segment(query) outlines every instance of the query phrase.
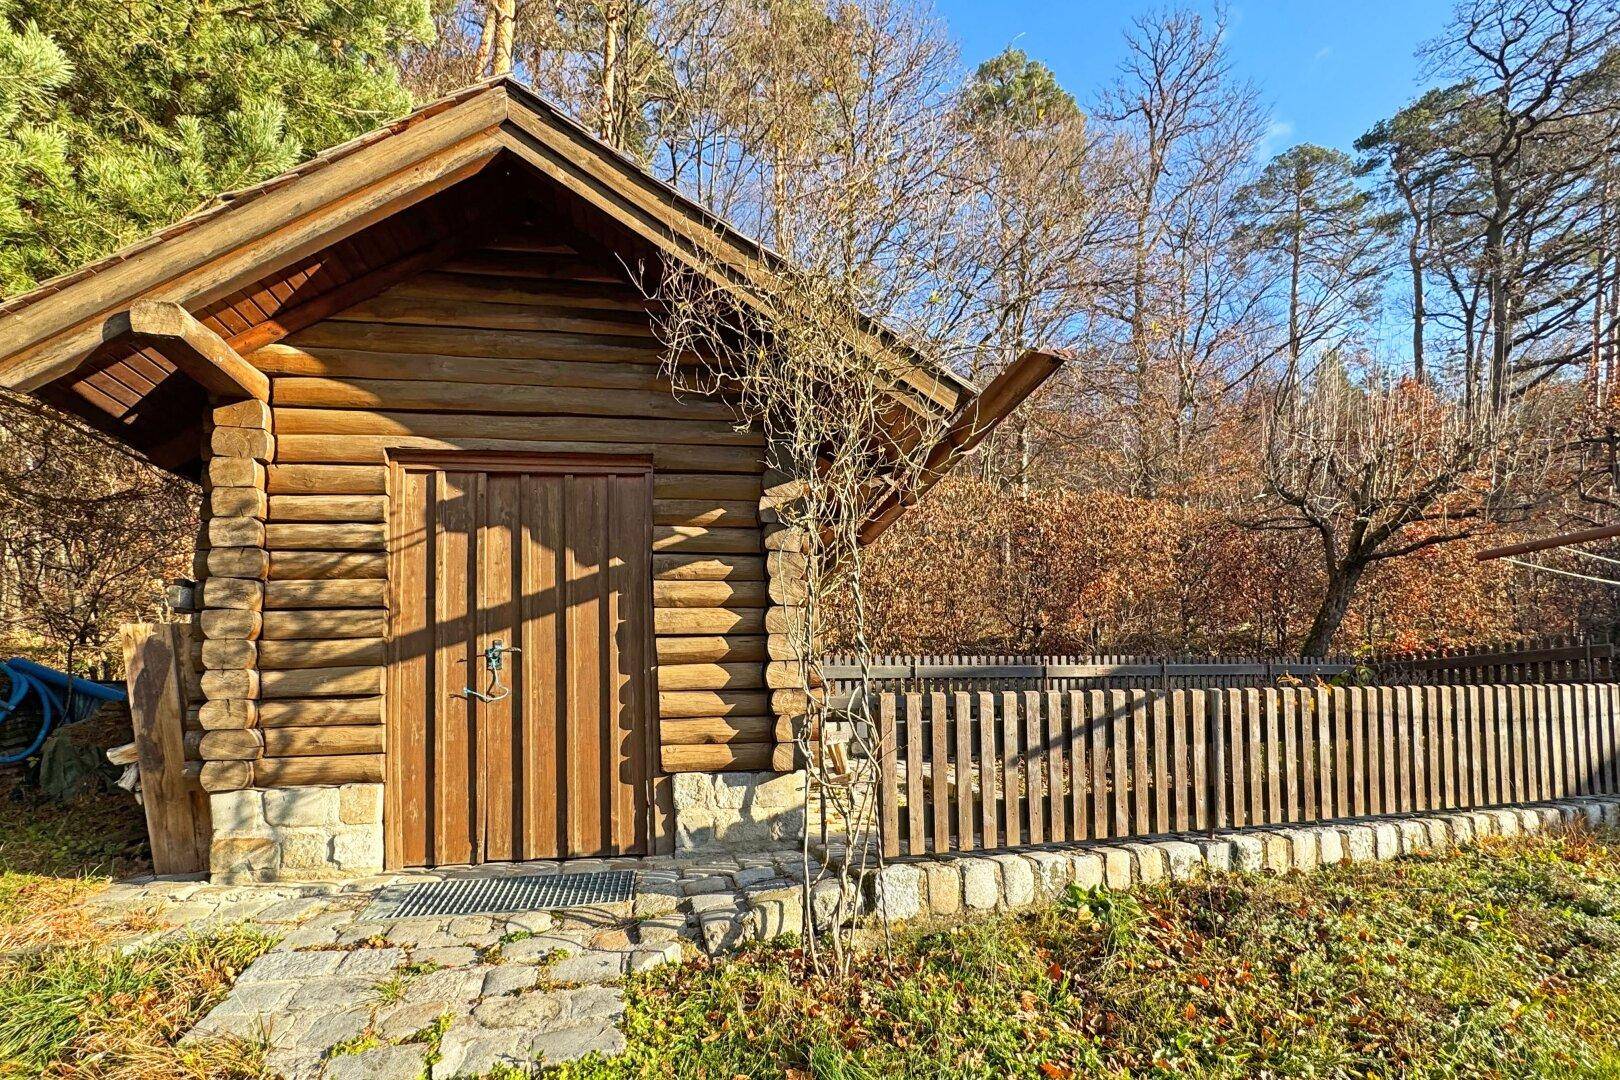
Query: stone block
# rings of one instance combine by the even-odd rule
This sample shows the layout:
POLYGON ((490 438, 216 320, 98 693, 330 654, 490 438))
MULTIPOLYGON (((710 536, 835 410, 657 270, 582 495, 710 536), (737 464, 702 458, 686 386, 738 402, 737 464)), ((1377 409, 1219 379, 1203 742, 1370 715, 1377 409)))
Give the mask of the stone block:
POLYGON ((365 824, 380 824, 382 820, 383 800, 383 785, 372 783, 353 783, 342 785, 339 789, 339 821, 344 824, 354 825, 365 824))
POLYGON ((1036 879, 1034 867, 1031 862, 1018 854, 999 854, 990 856, 990 861, 999 868, 1002 882, 1003 902, 1007 908, 1017 910, 1032 906, 1036 899, 1036 879))
POLYGON ((262 798, 263 792, 255 789, 243 789, 235 791, 211 793, 209 797, 211 821, 215 838, 232 837, 261 837, 269 835, 269 828, 265 819, 262 798))
POLYGON ((1400 850, 1403 855, 1411 855, 1429 850, 1429 841, 1427 829, 1422 821, 1417 819, 1405 819, 1394 823, 1398 834, 1400 850))
POLYGON ((1333 828, 1318 828, 1311 830, 1315 833, 1318 850, 1319 860, 1322 866, 1335 865, 1344 860, 1345 856, 1342 834, 1333 828))
POLYGON ((277 832, 276 840, 281 849, 281 869, 290 872, 325 871, 333 868, 331 853, 331 831, 326 829, 282 829, 277 832))
POLYGON ((1129 851, 1135 862, 1135 880, 1144 885, 1151 885, 1163 881, 1168 875, 1168 862, 1164 853, 1157 845, 1149 843, 1128 843, 1120 846, 1129 851))
POLYGON ((1103 858, 1092 850, 1068 851, 1067 856, 1070 863, 1072 885, 1082 889, 1089 889, 1103 885, 1105 867, 1103 858))
POLYGON ((962 875, 964 904, 970 909, 981 911, 993 910, 1001 905, 1003 896, 1002 881, 1000 870, 996 863, 987 858, 968 858, 957 861, 962 875))
POLYGON ((1442 818, 1447 824, 1454 838, 1455 844, 1459 846, 1471 844, 1475 838, 1474 823, 1468 815, 1460 813, 1446 815, 1442 818))
POLYGON ((230 881, 253 881, 274 870, 277 865, 279 850, 274 840, 268 837, 214 837, 210 851, 211 872, 214 877, 230 881))
POLYGON ((929 861, 920 865, 925 880, 928 909, 935 915, 947 916, 957 914, 963 906, 963 891, 962 878, 958 865, 949 861, 929 861))
POLYGON ((1230 836, 1228 840, 1231 848, 1231 868, 1236 871, 1247 872, 1257 872, 1265 868, 1265 846, 1261 836, 1254 834, 1244 833, 1230 836))
POLYGON ((1095 853, 1103 859, 1104 867, 1104 883, 1109 890, 1121 890, 1129 888, 1133 880, 1133 869, 1134 861, 1130 852, 1121 847, 1108 846, 1094 849, 1095 853))
POLYGON ((1052 851, 1031 851, 1024 854, 1034 867, 1037 897, 1043 900, 1055 900, 1063 894, 1071 880, 1071 871, 1069 861, 1063 854, 1052 851))
POLYGON ((1286 873, 1294 868, 1292 844, 1287 836, 1277 832, 1265 832, 1259 834, 1263 847, 1265 868, 1280 875, 1286 873))
POLYGON ((1474 824, 1474 834, 1476 838, 1496 835, 1497 821, 1492 815, 1484 811, 1471 811, 1467 815, 1474 824))
POLYGON ((326 1066, 325 1080, 419 1080, 427 1068, 426 1056, 428 1049, 425 1045, 404 1045, 380 1046, 354 1054, 333 1057, 326 1066))
POLYGON ((345 826, 334 831, 331 844, 332 859, 343 872, 353 874, 373 873, 381 871, 383 863, 383 831, 380 823, 373 825, 345 826))
POLYGON ((1374 829, 1364 825, 1350 825, 1342 828, 1342 833, 1346 855, 1349 861, 1356 863, 1373 862, 1377 857, 1377 843, 1374 829))
POLYGON ((884 866, 869 878, 869 901, 873 910, 879 917, 891 922, 914 919, 924 911, 923 875, 916 865, 900 863, 884 866))
POLYGON ((1452 834, 1446 821, 1441 818, 1430 815, 1419 820, 1424 827, 1427 834, 1427 840, 1430 850, 1438 854, 1449 850, 1452 846, 1452 834))
POLYGON ((1392 822, 1380 822, 1373 825, 1375 852, 1376 858, 1382 861, 1387 861, 1397 858, 1401 853, 1399 832, 1392 822))
POLYGON ((1280 835, 1286 838, 1292 849, 1292 864, 1294 869, 1303 872, 1311 872, 1317 869, 1320 863, 1320 851, 1316 830, 1305 828, 1294 828, 1281 831, 1280 835))
POLYGON ((265 817, 269 825, 306 827, 335 825, 338 821, 339 797, 338 788, 321 786, 303 786, 267 790, 263 793, 265 817))
POLYGON ((1196 876, 1203 870, 1204 864, 1201 852, 1197 846, 1191 843, 1182 841, 1162 841, 1152 845, 1162 852, 1167 865, 1169 877, 1173 880, 1186 880, 1196 876))
POLYGON ((1223 872, 1232 870, 1233 848, 1229 839, 1200 839, 1194 842, 1205 864, 1210 871, 1223 872))
POLYGON ((799 934, 803 932, 803 896, 801 888, 796 886, 758 892, 749 896, 749 935, 760 940, 769 940, 784 934, 799 934))

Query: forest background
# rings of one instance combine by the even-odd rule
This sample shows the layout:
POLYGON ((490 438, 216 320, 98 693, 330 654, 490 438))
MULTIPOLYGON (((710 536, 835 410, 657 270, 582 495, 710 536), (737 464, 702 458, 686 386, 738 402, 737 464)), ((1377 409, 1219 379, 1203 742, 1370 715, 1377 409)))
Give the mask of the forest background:
MULTIPOLYGON (((15 295, 469 81, 510 72, 562 106, 604 140, 784 254, 858 285, 864 306, 982 383, 1030 346, 1065 350, 1071 359, 1040 395, 881 540, 864 563, 868 645, 879 652, 1361 653, 1447 647, 1553 634, 1612 636, 1620 615, 1604 545, 1537 558, 1558 573, 1472 558, 1482 546, 1615 520, 1620 480, 1620 6, 1606 0, 1462 0, 1437 38, 1414 43, 1426 88, 1347 147, 1300 144, 1271 156, 1263 91, 1234 75, 1222 16, 1170 8, 1137 18, 1111 49, 1118 67, 1103 87, 1065 88, 1039 58, 1012 47, 978 66, 963 65, 949 28, 923 0, 232 0, 0 0, 0 295, 15 295)), ((198 491, 30 399, 0 399, 0 649, 106 674, 120 623, 163 615, 164 583, 189 573, 198 491)))

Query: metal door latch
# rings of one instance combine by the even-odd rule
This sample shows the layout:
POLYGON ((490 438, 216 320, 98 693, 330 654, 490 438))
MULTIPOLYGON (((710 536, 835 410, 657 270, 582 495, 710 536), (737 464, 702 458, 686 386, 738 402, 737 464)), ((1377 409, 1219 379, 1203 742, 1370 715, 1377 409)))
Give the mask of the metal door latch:
POLYGON ((501 682, 501 673, 504 665, 503 658, 506 653, 518 653, 522 651, 519 647, 505 645, 500 639, 495 639, 483 652, 484 665, 491 675, 490 685, 486 692, 481 692, 469 686, 462 691, 464 695, 487 704, 501 701, 510 695, 510 689, 501 682))

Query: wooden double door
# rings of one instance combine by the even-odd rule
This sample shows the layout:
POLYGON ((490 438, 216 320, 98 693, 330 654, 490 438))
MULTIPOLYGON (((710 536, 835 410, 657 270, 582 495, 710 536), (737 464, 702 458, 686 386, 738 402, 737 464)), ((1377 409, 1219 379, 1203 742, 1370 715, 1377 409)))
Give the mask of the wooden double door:
POLYGON ((390 866, 417 866, 644 853, 649 849, 651 732, 651 466, 633 458, 456 456, 395 458, 390 468, 390 614, 385 832, 390 866))

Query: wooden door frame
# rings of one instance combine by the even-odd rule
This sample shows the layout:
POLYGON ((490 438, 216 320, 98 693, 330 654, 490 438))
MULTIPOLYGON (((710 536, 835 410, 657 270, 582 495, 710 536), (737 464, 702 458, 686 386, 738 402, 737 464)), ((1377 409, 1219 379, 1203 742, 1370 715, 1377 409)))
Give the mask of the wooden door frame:
POLYGON ((668 823, 656 808, 656 780, 663 773, 659 751, 658 668, 652 601, 652 569, 653 517, 651 510, 654 464, 650 454, 596 454, 451 450, 421 450, 401 448, 386 450, 386 576, 385 599, 384 758, 383 829, 385 870, 402 869, 398 834, 393 831, 392 808, 400 795, 393 751, 396 733, 405 720, 392 689, 397 664, 395 620, 399 605, 396 591, 403 552, 396 529, 398 497, 406 468, 545 475, 646 475, 648 494, 647 530, 642 542, 648 555, 645 597, 649 609, 644 620, 642 716, 632 718, 639 726, 643 769, 640 813, 644 816, 648 855, 659 853, 669 847, 668 823))

